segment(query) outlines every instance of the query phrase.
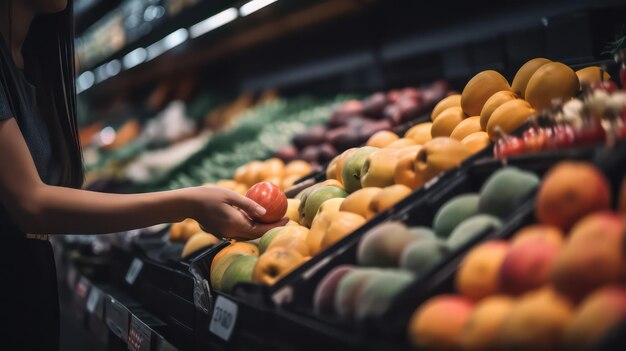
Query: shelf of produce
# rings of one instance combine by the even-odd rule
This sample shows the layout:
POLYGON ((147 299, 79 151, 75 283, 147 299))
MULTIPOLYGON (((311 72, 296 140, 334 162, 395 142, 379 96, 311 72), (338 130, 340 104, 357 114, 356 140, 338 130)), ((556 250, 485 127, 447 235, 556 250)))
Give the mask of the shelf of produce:
POLYGON ((109 340, 109 350, 115 350, 117 344, 121 349, 140 350, 177 350, 164 336, 168 336, 169 340, 175 340, 174 336, 169 338, 169 327, 162 321, 144 309, 140 303, 130 297, 118 288, 109 284, 95 283, 85 276, 81 275, 76 268, 70 265, 67 269, 66 282, 70 295, 70 299, 75 312, 81 316, 79 320, 91 333, 98 335, 100 340, 109 340), (111 340, 112 336, 116 340, 111 340))

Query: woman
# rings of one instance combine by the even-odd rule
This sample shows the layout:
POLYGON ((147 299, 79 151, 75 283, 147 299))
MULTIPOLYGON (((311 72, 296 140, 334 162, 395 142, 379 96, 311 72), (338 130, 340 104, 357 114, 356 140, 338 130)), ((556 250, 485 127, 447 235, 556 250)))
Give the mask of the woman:
POLYGON ((78 140, 75 112, 73 25, 72 4, 64 0, 0 0, 0 231, 2 247, 0 251, 5 310, 3 316, 9 328, 0 328, 6 334, 0 341, 6 350, 58 350, 58 309, 56 275, 50 244, 46 234, 80 234, 116 232, 163 223, 177 222, 189 217, 198 220, 208 231, 235 238, 253 239, 275 226, 283 225, 286 220, 270 225, 257 223, 248 219, 264 214, 265 210, 253 201, 234 192, 215 187, 201 187, 149 194, 123 195, 105 194, 79 190, 83 179, 82 159, 78 140))

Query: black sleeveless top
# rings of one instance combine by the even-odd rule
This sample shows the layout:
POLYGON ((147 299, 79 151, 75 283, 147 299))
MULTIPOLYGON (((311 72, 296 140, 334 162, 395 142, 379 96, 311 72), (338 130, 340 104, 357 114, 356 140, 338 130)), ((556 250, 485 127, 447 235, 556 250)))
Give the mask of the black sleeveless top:
MULTIPOLYGON (((51 185, 59 184, 61 176, 61 170, 58 162, 54 159, 49 131, 47 124, 37 107, 36 88, 27 80, 27 72, 23 72, 14 64, 10 51, 0 35, 0 121, 15 118, 31 154, 41 179, 45 183, 51 185)), ((0 203, 0 235, 20 235, 17 228, 8 216, 5 208, 0 203)))

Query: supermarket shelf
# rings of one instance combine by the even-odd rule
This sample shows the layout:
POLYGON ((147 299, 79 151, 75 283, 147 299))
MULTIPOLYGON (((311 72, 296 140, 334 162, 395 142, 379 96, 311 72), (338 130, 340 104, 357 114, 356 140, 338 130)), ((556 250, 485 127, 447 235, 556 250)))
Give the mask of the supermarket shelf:
MULTIPOLYGON (((260 19, 245 18, 195 40, 186 42, 156 59, 121 73, 86 91, 88 97, 104 97, 139 88, 156 80, 195 70, 218 88, 239 91, 278 88, 288 89, 326 80, 334 80, 329 86, 346 90, 372 90, 407 84, 416 84, 437 78, 464 79, 479 70, 488 68, 501 70, 507 74, 531 57, 545 56, 572 64, 598 59, 605 42, 595 38, 612 39, 604 32, 613 24, 601 22, 609 8, 617 7, 623 13, 625 9, 623 3, 617 0, 532 2, 522 7, 510 6, 488 10, 487 4, 478 3, 472 8, 460 9, 443 19, 438 8, 421 9, 417 4, 404 2, 402 6, 381 3, 342 0, 320 2, 316 5, 284 8, 282 2, 276 2, 269 13, 259 13, 260 19), (482 13, 480 21, 472 15, 482 13)), ((129 52, 130 48, 120 52, 118 58, 129 52)))

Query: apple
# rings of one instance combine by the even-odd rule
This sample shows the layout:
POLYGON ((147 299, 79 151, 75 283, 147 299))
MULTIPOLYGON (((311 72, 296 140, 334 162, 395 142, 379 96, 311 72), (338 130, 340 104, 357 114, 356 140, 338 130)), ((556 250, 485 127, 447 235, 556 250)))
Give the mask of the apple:
POLYGON ((384 109, 387 104, 387 97, 385 93, 379 92, 370 96, 363 101, 363 112, 365 115, 377 118, 381 116, 384 109))
POLYGON ((351 193, 361 188, 361 175, 362 168, 368 157, 370 155, 379 149, 378 148, 365 146, 356 151, 346 160, 342 170, 342 182, 347 192, 351 193))
POLYGON ((262 216, 255 216, 253 219, 263 223, 273 223, 282 219, 286 214, 288 206, 287 198, 283 192, 275 185, 269 182, 260 182, 251 187, 246 194, 246 196, 266 209, 266 213, 262 216))

